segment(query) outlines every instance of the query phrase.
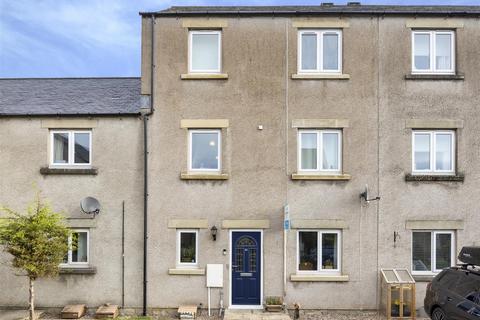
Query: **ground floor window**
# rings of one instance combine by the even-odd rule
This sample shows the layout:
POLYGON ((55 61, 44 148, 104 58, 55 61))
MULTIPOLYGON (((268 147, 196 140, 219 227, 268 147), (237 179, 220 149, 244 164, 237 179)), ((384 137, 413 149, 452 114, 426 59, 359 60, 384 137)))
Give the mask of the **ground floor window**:
POLYGON ((341 232, 338 230, 299 230, 297 238, 297 259, 298 257, 297 268, 297 272, 340 272, 340 250, 341 232))
POLYGON ((67 254, 64 259, 63 264, 75 266, 76 265, 83 265, 88 264, 89 260, 89 231, 80 229, 73 230, 68 238, 68 245, 69 249, 67 254))
POLYGON ((197 266, 198 262, 198 230, 177 230, 177 267, 192 267, 197 266))
POLYGON ((429 273, 438 273, 443 269, 452 266, 454 263, 454 231, 414 231, 412 235, 412 273, 416 274, 429 273))

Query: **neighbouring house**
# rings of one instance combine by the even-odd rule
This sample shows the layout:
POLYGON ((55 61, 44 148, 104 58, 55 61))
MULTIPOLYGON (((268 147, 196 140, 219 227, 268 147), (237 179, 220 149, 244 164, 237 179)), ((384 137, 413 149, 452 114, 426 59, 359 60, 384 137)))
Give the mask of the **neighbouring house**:
MULTIPOLYGON (((141 79, 0 80, 1 204, 18 207, 30 198, 31 183, 37 181, 53 203, 73 217, 83 217, 77 204, 83 196, 93 195, 102 202, 102 212, 94 220, 72 220, 74 229, 89 225, 89 257, 94 275, 63 274, 59 280, 47 280, 39 291, 41 306, 58 306, 82 298, 92 305, 121 301, 122 275, 124 280, 125 307, 169 309, 184 304, 207 304, 206 264, 222 264, 224 288, 211 290, 215 309, 222 298, 226 308, 261 308, 267 296, 282 296, 289 307, 296 302, 306 309, 378 309, 381 298, 380 268, 407 268, 417 280, 417 306, 422 307, 426 284, 440 269, 456 264, 456 256, 463 245, 480 245, 478 230, 480 164, 477 160, 480 149, 480 114, 476 111, 480 84, 480 23, 480 6, 366 6, 353 3, 347 5, 256 7, 173 7, 162 11, 142 13, 142 50, 141 79), (75 144, 76 134, 90 128, 92 162, 80 171, 69 163, 60 171, 51 159, 71 159, 72 153, 51 151, 57 145, 75 144), (125 267, 122 273, 121 201, 125 201, 125 267)), ((2 266, 9 292, 0 293, 0 306, 19 306, 27 292, 22 282, 2 266)))

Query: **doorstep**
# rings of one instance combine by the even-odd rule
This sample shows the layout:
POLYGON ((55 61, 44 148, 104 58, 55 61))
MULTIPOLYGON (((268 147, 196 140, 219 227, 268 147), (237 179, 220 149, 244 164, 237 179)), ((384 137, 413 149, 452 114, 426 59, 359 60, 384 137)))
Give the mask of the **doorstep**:
POLYGON ((225 311, 224 320, 289 320, 291 319, 289 315, 284 313, 273 313, 265 312, 262 310, 228 309, 225 311))

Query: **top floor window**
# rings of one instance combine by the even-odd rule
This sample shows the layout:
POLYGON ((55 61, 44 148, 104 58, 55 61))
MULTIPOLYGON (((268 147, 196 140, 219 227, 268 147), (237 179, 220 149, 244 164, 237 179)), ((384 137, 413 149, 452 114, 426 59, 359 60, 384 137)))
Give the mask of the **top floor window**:
POLYGON ((189 73, 221 73, 221 31, 189 31, 189 73))
POLYGON ((51 131, 51 165, 57 166, 68 165, 91 165, 91 131, 84 130, 82 131, 55 131, 51 131))
POLYGON ((341 73, 342 49, 341 43, 342 33, 340 30, 301 30, 298 34, 298 73, 341 73))
POLYGON ((455 73, 455 44, 454 38, 455 34, 453 31, 412 31, 412 73, 455 73))

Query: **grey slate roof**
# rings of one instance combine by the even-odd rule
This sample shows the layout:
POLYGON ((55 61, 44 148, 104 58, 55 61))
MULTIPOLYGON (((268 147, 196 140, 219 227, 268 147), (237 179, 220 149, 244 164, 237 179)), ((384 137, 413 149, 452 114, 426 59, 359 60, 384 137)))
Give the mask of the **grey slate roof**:
POLYGON ((0 79, 0 116, 45 115, 134 115, 140 113, 140 78, 29 78, 27 79, 0 79))
POLYGON ((349 14, 374 14, 413 15, 469 15, 480 16, 480 6, 415 6, 393 5, 319 5, 317 6, 174 6, 164 10, 155 12, 140 12, 141 15, 172 16, 213 15, 296 15, 349 14))

